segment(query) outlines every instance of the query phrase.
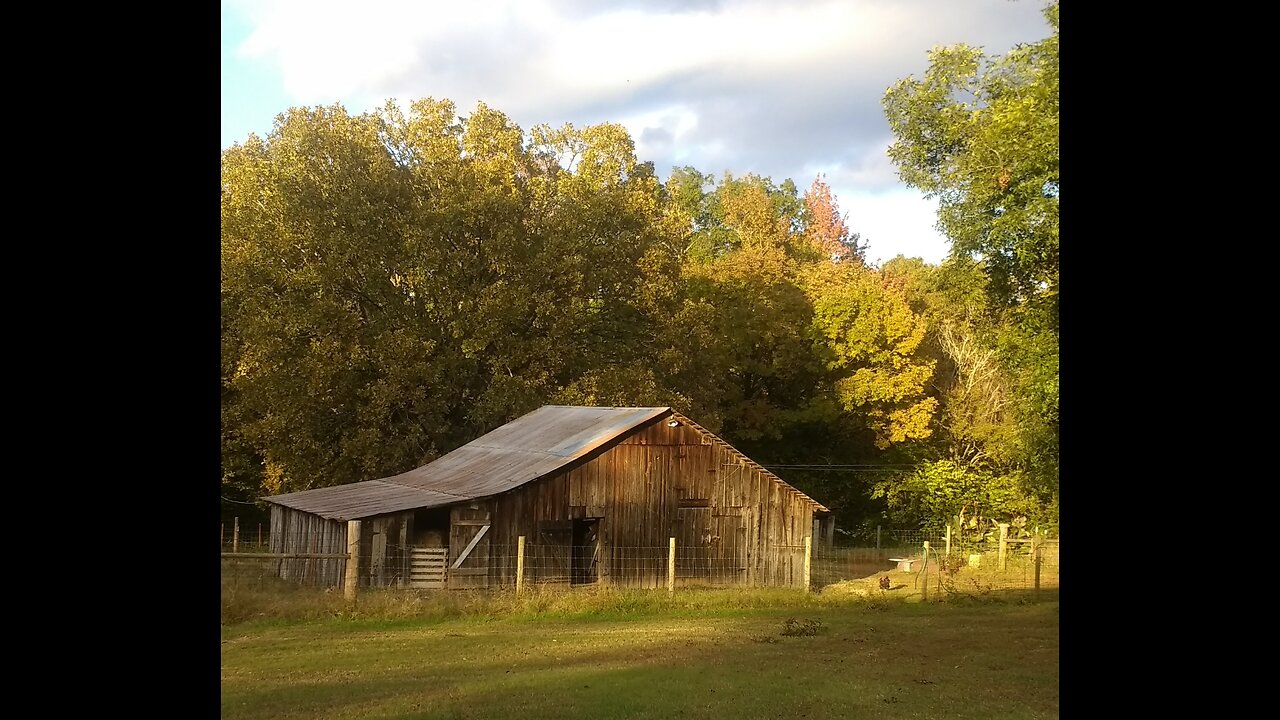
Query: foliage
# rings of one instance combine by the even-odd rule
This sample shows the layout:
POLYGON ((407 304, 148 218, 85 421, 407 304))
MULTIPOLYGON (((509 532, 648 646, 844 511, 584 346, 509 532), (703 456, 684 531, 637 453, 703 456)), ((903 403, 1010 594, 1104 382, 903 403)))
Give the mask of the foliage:
POLYGON ((414 468, 544 403, 612 405, 672 405, 764 463, 919 465, 894 491, 882 475, 786 471, 784 477, 837 511, 844 528, 869 522, 885 509, 904 522, 949 509, 920 495, 931 482, 955 488, 987 517, 1012 503, 1028 514, 1057 504, 1057 317, 1044 311, 1056 298, 1056 199, 1017 204, 1044 165, 1050 123, 1045 119, 1052 42, 1019 51, 981 71, 982 58, 964 49, 937 53, 925 82, 905 81, 889 94, 899 160, 906 178, 943 196, 943 220, 959 250, 938 268, 907 257, 869 268, 860 237, 821 176, 801 196, 792 180, 675 168, 663 183, 619 124, 522 128, 482 103, 465 117, 447 100, 426 99, 352 116, 339 105, 287 110, 266 138, 252 137, 223 151, 221 175, 221 343, 222 493, 233 500, 381 477, 414 468), (1009 179, 977 187, 990 152, 1011 162, 1009 179), (960 85, 984 88, 981 103, 958 105, 951 97, 960 85), (999 218, 970 222, 963 219, 995 203, 999 218), (1027 128, 1027 140, 1002 140, 1000 128, 1027 128), (1052 205, 1054 222, 1038 220, 1052 205))
MULTIPOLYGON (((388 475, 414 467, 559 395, 582 402, 609 402, 654 351, 654 317, 669 310, 679 261, 656 200, 659 185, 650 168, 635 161, 631 140, 620 126, 536 128, 527 148, 523 133, 502 114, 481 105, 467 118, 457 118, 451 102, 418 100, 405 117, 392 104, 377 113, 351 117, 340 107, 290 110, 266 140, 250 139, 223 152, 222 234, 224 481, 244 482, 256 460, 263 491, 281 492, 388 475)), ((650 382, 650 402, 677 402, 680 396, 650 382)))
POLYGON ((949 460, 940 460, 921 466, 911 473, 878 482, 872 492, 873 497, 885 497, 891 516, 905 520, 935 519, 953 523, 957 527, 975 532, 978 539, 984 538, 997 517, 1002 521, 1015 521, 1021 526, 1025 525, 1027 516, 1036 514, 1038 507, 1036 501, 1024 492, 1021 478, 1015 473, 999 474, 949 460))
POLYGON ((821 620, 813 619, 809 619, 799 620, 795 618, 787 618, 782 624, 779 634, 783 636, 792 637, 809 637, 816 636, 820 631, 822 624, 821 620))
POLYGON ((864 264, 866 247, 859 234, 852 231, 847 224, 847 214, 841 214, 836 200, 828 184, 819 175, 805 194, 803 200, 802 223, 805 235, 809 242, 819 250, 822 256, 837 261, 853 261, 864 264))
POLYGON ((886 265, 912 297, 913 307, 930 316, 935 357, 940 361, 937 389, 942 409, 937 417, 940 458, 965 466, 973 477, 1015 478, 1020 493, 1055 517, 1058 492, 1058 310, 1059 203, 1058 82, 1059 3, 1051 2, 1044 11, 1053 33, 1042 41, 1018 46, 1001 58, 987 58, 979 49, 964 45, 933 49, 923 78, 905 78, 886 91, 885 110, 896 139, 889 152, 904 181, 940 198, 939 227, 952 242, 950 259, 935 271, 902 259, 886 265))
POLYGON ((980 257, 990 280, 988 290, 998 306, 1030 305, 1053 318, 1057 318, 1059 169, 1058 130, 1058 2, 1051 3, 1045 12, 1054 33, 1040 42, 1017 46, 1002 58, 987 59, 979 49, 963 44, 935 49, 929 53, 929 67, 922 79, 904 78, 887 91, 883 104, 897 140, 889 149, 904 181, 940 198, 939 226, 951 240, 953 257, 980 257))

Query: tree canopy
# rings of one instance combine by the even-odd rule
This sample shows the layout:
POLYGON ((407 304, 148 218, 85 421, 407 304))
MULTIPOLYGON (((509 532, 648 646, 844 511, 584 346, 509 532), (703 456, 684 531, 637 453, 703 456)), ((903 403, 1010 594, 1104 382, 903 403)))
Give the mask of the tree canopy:
POLYGON ((522 128, 483 102, 463 116, 451 101, 429 98, 353 116, 340 105, 288 109, 266 137, 251 136, 223 151, 221 160, 222 488, 224 497, 248 501, 258 496, 383 477, 417 467, 542 404, 672 405, 764 463, 791 466, 778 474, 835 509, 844 528, 888 519, 908 525, 958 518, 1028 517, 1057 521, 1057 4, 1048 9, 1053 36, 990 60, 967 45, 934 50, 923 80, 905 79, 889 90, 884 106, 897 139, 891 153, 906 181, 941 198, 940 226, 952 242, 952 256, 939 266, 900 256, 876 268, 865 261, 865 243, 821 175, 801 194, 793 180, 674 168, 665 182, 637 156, 627 129, 615 124, 522 128), (863 467, 870 472, 830 473, 812 465, 863 467))

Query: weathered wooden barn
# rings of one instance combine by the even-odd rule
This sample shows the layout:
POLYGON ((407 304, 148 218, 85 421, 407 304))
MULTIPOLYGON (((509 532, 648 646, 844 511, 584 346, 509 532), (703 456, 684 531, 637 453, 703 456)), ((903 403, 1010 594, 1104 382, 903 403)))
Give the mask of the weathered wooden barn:
MULTIPOLYGON (((386 478, 263 498, 271 504, 271 552, 299 554, 347 553, 348 521, 359 520, 359 585, 467 588, 513 585, 516 577, 518 537, 526 537, 524 582, 654 587, 666 584, 669 538, 676 538, 678 558, 677 581, 792 586, 801 584, 804 538, 829 544, 835 530, 830 511, 703 428, 668 407, 597 407, 543 406, 417 469, 386 478)), ((282 561, 281 576, 336 586, 343 584, 343 559, 301 558, 282 561)))

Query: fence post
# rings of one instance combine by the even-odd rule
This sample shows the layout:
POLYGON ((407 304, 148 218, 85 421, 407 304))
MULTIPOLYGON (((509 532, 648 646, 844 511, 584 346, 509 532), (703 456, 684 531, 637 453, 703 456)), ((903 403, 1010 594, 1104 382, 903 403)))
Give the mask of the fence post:
POLYGON ((668 569, 668 596, 673 595, 674 590, 676 559, 675 560, 676 541, 672 536, 669 540, 668 569))
POLYGON ((225 522, 220 523, 220 547, 225 544, 225 522))
POLYGON ((1041 564, 1041 547, 1038 541, 1038 535, 1032 537, 1032 554, 1034 566, 1034 590, 1038 596, 1040 588, 1041 564))
POLYGON ((951 529, 949 521, 946 526, 945 545, 945 556, 949 558, 951 551, 951 529))
POLYGON ((1006 570, 1006 546, 1008 534, 1009 523, 999 523, 999 528, 1000 532, 999 541, 998 560, 1000 569, 1002 572, 1006 570))
POLYGON ((348 554, 344 582, 344 595, 346 600, 352 601, 356 599, 359 574, 359 560, 361 525, 361 521, 357 520, 348 521, 348 554))
POLYGON ((923 541, 923 560, 921 570, 922 600, 927 602, 928 596, 928 578, 927 573, 930 545, 929 541, 923 541))
POLYGON ((518 536, 517 563, 516 586, 517 595, 521 594, 523 586, 524 566, 526 539, 524 535, 518 536))
POLYGON ((240 532, 238 516, 234 518, 233 541, 233 553, 238 553, 239 540, 240 532))
POLYGON ((803 586, 806 593, 810 592, 811 575, 812 536, 806 536, 804 550, 805 548, 803 574, 803 586))
POLYGON ((261 552, 262 546, 262 524, 258 522, 258 541, 257 543, 258 547, 258 551, 261 552))
POLYGON ((877 524, 876 537, 876 548, 878 552, 881 548, 881 526, 877 524))

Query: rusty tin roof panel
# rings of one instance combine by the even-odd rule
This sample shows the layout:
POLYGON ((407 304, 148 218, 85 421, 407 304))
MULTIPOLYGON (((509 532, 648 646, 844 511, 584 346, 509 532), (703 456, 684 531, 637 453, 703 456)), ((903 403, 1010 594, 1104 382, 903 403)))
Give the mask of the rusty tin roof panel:
POLYGON ((421 467, 401 474, 376 480, 269 497, 265 500, 332 519, 346 520, 454 503, 501 493, 555 471, 645 423, 671 413, 670 407, 601 407, 543 406, 421 467))
POLYGON ((343 521, 419 508, 436 507, 470 499, 437 491, 400 485, 379 480, 374 480, 273 496, 265 499, 273 503, 333 520, 343 521))

